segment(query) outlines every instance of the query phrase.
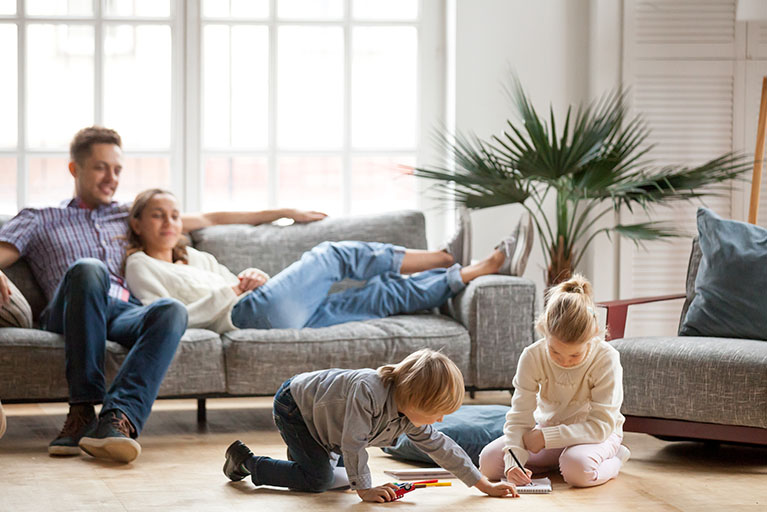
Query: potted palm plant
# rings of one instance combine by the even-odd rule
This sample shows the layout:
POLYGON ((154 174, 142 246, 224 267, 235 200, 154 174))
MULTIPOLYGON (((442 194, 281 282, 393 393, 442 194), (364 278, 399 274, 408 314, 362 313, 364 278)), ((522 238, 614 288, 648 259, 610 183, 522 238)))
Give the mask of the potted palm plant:
POLYGON ((454 165, 415 168, 414 175, 435 181, 441 196, 463 204, 471 210, 513 203, 520 203, 532 216, 545 259, 547 286, 567 280, 578 265, 587 247, 598 235, 614 233, 632 240, 636 243, 681 235, 679 231, 657 222, 645 222, 630 224, 611 223, 606 227, 590 231, 595 222, 624 207, 630 211, 666 205, 673 200, 688 200, 723 192, 725 182, 750 169, 752 165, 744 155, 730 152, 698 166, 658 166, 644 158, 651 147, 644 143, 650 131, 639 115, 627 120, 626 93, 620 90, 606 95, 597 102, 568 109, 560 133, 551 107, 547 121, 539 116, 516 77, 512 77, 511 89, 507 90, 519 120, 507 122, 509 129, 484 141, 475 136, 439 134, 438 138, 454 165), (551 195, 555 204, 553 214, 544 204, 551 195))

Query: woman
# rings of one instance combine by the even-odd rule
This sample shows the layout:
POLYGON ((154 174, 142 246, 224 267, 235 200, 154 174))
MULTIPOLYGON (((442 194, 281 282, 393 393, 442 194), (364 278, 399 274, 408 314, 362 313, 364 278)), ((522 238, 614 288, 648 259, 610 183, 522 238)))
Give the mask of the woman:
POLYGON ((190 328, 206 328, 220 333, 239 328, 288 328, 323 327, 350 321, 371 319, 436 307, 462 290, 468 282, 480 276, 498 272, 515 246, 507 239, 484 260, 461 268, 447 252, 412 250, 390 244, 346 241, 321 243, 272 278, 257 268, 246 269, 236 276, 209 254, 184 245, 178 203, 172 193, 154 188, 139 194, 133 204, 130 216, 129 244, 125 266, 126 281, 132 293, 146 305, 164 297, 176 298, 188 307, 190 328), (367 281, 364 286, 328 295, 331 285, 345 278, 367 281))

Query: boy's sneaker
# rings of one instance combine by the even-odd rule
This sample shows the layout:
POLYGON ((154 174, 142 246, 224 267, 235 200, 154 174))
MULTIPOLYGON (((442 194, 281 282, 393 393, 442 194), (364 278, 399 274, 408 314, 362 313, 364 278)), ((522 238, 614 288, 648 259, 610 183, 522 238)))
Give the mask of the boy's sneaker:
POLYGON ((631 455, 631 454, 630 450, 626 447, 627 446, 621 445, 618 450, 616 456, 616 457, 620 459, 623 464, 625 464, 629 459, 631 455))
POLYGON ((245 467, 244 462, 254 456, 250 449, 240 441, 236 440, 227 448, 225 456, 225 462, 223 468, 224 474, 232 481, 239 481, 250 475, 250 471, 245 467))
POLYGON ((136 459, 141 454, 141 446, 132 436, 136 431, 125 414, 118 410, 110 410, 102 414, 94 431, 85 435, 80 439, 79 446, 82 450, 94 457, 127 463, 136 459))
POLYGON ((48 451, 49 455, 64 456, 79 455, 81 451, 78 445, 83 435, 95 429, 98 421, 92 404, 75 404, 70 406, 68 414, 63 427, 58 436, 49 444, 48 451))
POLYGON ((0 404, 0 438, 2 438, 6 430, 6 418, 2 405, 1 401, 0 404))
POLYGON ((526 211, 520 219, 515 230, 516 246, 509 263, 511 275, 518 276, 523 276, 529 256, 532 247, 534 235, 532 218, 526 211))
POLYGON ((453 256, 454 262, 463 266, 470 265, 472 255, 471 238, 471 220, 468 208, 462 207, 458 209, 457 216, 456 231, 451 239, 439 249, 453 256))

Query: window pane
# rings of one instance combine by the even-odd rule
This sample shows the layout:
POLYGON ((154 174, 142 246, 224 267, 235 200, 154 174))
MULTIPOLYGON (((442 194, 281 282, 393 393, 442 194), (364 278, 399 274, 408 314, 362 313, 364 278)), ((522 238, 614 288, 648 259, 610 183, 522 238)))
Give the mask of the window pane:
POLYGON ((27 74, 28 144, 34 148, 67 148, 72 137, 79 129, 93 124, 93 75, 94 43, 93 28, 88 26, 33 24, 28 26, 28 65, 27 74))
POLYGON ((341 159, 336 157, 288 157, 278 160, 279 183, 278 200, 279 206, 311 210, 319 210, 331 215, 339 215, 343 212, 342 197, 342 166, 341 159))
POLYGON ((343 17, 343 0, 278 0, 277 14, 279 18, 312 20, 315 19, 338 19, 343 17))
POLYGON ((209 18, 265 18, 269 16, 269 0, 203 0, 202 9, 202 16, 209 18))
POLYGON ((16 26, 12 24, 0 24, 0 48, 4 48, 0 53, 0 76, 4 77, 0 81, 0 148, 16 147, 17 142, 17 85, 18 81, 17 68, 17 37, 16 26))
POLYGON ((414 27, 361 27, 353 30, 352 94, 352 146, 359 148, 414 148, 416 144, 417 35, 414 27))
POLYGON ((12 15, 16 13, 16 0, 0 0, 0 15, 12 15))
POLYGON ((171 113, 171 42, 170 27, 159 25, 145 26, 123 25, 111 25, 105 29, 104 60, 104 120, 106 125, 115 129, 120 133, 127 148, 131 150, 142 149, 164 149, 170 147, 171 113))
POLYGON ((203 69, 203 145, 208 148, 236 147, 249 149, 266 147, 268 138, 268 31, 267 27, 239 26, 234 27, 211 25, 204 28, 203 69))
POLYGON ((56 15, 67 16, 92 16, 93 12, 92 8, 93 4, 92 0, 27 0, 26 5, 26 12, 30 15, 37 15, 52 16, 56 15))
POLYGON ((17 162, 15 158, 7 157, 0 157, 0 183, 3 183, 0 187, 0 215, 14 215, 18 211, 16 198, 17 178, 17 162))
POLYGON ((169 0, 106 0, 106 7, 105 11, 108 16, 132 16, 155 17, 168 17, 170 14, 170 4, 169 0))
POLYGON ((120 176, 120 183, 114 197, 117 202, 132 202, 138 193, 149 188, 158 188, 169 189, 171 184, 169 157, 125 157, 123 164, 123 170, 120 176))
POLYGON ((417 208, 417 192, 415 179, 406 167, 413 167, 416 159, 412 156, 405 157, 356 157, 352 159, 351 184, 351 213, 357 214, 417 208))
POLYGON ((298 149, 336 149, 342 147, 343 105, 343 64, 344 50, 342 29, 334 27, 281 27, 278 33, 278 104, 277 108, 278 124, 278 144, 281 148, 298 149))
POLYGON ((261 210, 267 208, 268 200, 268 167, 266 158, 256 157, 214 157, 205 159, 205 168, 203 198, 203 211, 261 210))
POLYGON ((418 0, 388 0, 384 1, 378 0, 353 0, 352 6, 353 12, 353 16, 358 19, 369 19, 378 20, 382 19, 391 20, 412 20, 416 18, 418 14, 418 0))
POLYGON ((64 201, 71 199, 74 195, 74 180, 68 170, 69 157, 29 157, 29 204, 36 207, 60 205, 64 201))

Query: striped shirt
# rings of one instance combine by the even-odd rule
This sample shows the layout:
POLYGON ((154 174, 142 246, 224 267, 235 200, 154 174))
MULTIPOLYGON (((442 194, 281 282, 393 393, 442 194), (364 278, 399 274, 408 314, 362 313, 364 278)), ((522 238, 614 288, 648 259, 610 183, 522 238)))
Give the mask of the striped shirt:
POLYGON ((80 258, 96 258, 105 263, 110 275, 111 282, 109 296, 127 301, 130 295, 124 284, 121 267, 125 253, 125 237, 127 230, 130 204, 119 204, 115 202, 92 209, 84 208, 77 197, 57 207, 25 208, 0 228, 0 241, 14 245, 30 266, 35 277, 50 302, 68 267, 80 258))

